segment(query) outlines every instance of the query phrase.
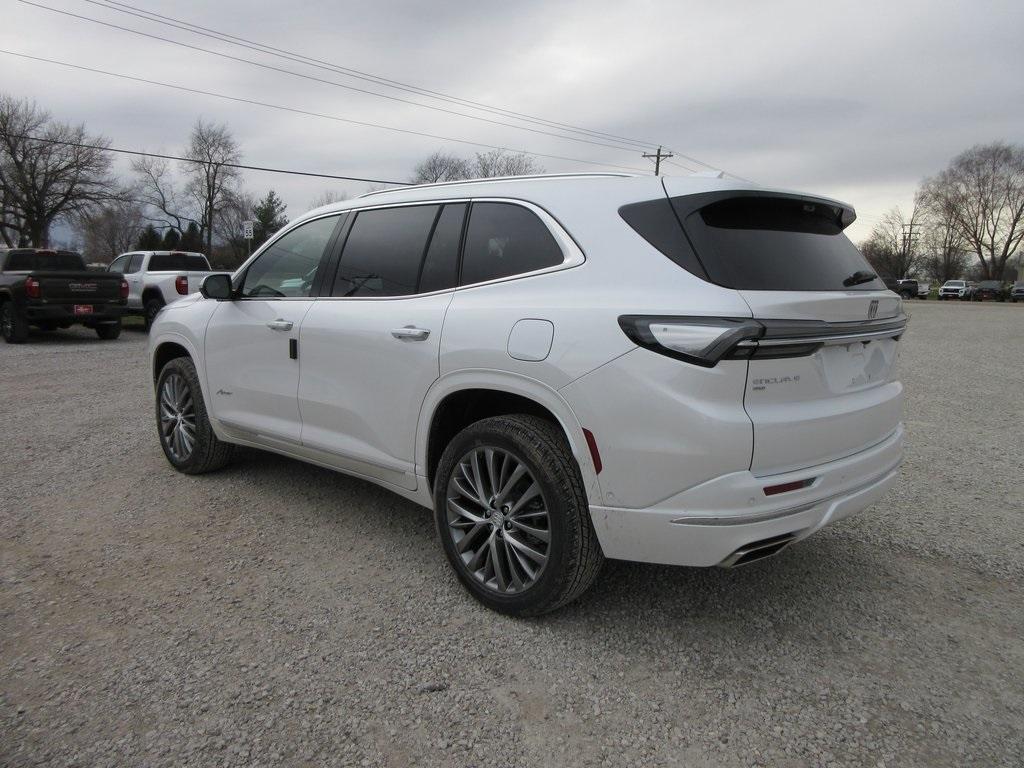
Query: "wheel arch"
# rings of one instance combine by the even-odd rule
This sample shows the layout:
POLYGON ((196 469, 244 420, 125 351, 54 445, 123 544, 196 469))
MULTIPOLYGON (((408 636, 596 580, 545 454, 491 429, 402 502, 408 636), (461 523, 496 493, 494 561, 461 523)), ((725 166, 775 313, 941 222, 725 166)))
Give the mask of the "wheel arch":
POLYGON ((570 406, 558 392, 538 380, 516 374, 490 370, 457 371, 438 379, 428 392, 422 405, 416 433, 416 470, 428 493, 432 490, 435 471, 444 447, 457 432, 474 421, 491 416, 526 412, 549 419, 559 427, 578 465, 590 503, 600 503, 601 496, 600 485, 583 429, 570 406))

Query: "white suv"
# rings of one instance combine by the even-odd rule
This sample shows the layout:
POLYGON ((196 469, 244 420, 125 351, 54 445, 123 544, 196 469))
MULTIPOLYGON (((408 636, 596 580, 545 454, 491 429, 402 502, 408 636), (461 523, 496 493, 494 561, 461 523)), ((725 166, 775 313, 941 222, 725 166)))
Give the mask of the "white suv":
POLYGON ((224 465, 236 444, 262 448, 368 479, 433 510, 444 550, 459 578, 476 598, 498 611, 525 616, 551 610, 580 595, 596 577, 604 557, 688 566, 737 565, 765 557, 877 501, 895 480, 902 454, 901 385, 896 376, 897 343, 906 326, 900 298, 886 289, 842 231, 855 218, 851 208, 839 202, 712 179, 585 175, 505 179, 430 185, 377 193, 312 211, 283 230, 232 275, 207 277, 202 292, 168 306, 153 324, 151 356, 160 440, 170 464, 184 473, 206 472, 224 465))

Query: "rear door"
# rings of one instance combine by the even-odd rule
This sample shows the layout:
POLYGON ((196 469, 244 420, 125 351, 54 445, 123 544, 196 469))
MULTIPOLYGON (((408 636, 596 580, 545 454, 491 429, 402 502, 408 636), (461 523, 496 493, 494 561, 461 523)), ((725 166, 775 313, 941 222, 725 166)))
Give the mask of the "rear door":
POLYGON ((331 454, 338 467, 415 490, 415 434, 420 408, 428 388, 439 377, 439 350, 443 321, 457 281, 458 254, 466 203, 447 203, 371 209, 358 212, 347 235, 332 285, 321 295, 303 323, 300 341, 302 374, 299 389, 303 446, 331 454))
POLYGON ((763 339, 751 344, 744 406, 755 428, 751 470, 757 474, 771 474, 803 468, 847 456, 881 442, 899 427, 903 389, 896 377, 897 345, 905 324, 900 298, 888 290, 842 231, 853 218, 840 204, 815 198, 758 192, 724 193, 673 198, 673 206, 710 281, 736 289, 766 330, 763 339))

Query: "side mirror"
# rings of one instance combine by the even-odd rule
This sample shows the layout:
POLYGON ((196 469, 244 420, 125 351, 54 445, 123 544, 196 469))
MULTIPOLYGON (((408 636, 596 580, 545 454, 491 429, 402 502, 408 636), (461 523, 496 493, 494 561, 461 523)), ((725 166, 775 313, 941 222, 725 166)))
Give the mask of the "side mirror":
POLYGON ((224 274, 214 274, 206 277, 201 286, 201 293, 204 298, 220 300, 227 300, 232 298, 232 287, 230 275, 224 274))

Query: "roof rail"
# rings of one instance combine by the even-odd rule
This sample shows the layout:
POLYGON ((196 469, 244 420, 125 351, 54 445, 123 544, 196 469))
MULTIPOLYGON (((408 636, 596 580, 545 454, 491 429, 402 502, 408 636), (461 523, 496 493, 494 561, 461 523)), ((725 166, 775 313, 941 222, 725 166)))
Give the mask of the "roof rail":
POLYGON ((578 173, 542 174, 518 176, 492 177, 409 185, 364 193, 357 197, 361 198, 388 193, 413 189, 442 187, 472 184, 527 180, 539 180, 569 178, 608 178, 612 177, 631 178, 637 174, 614 172, 584 172, 578 173))

